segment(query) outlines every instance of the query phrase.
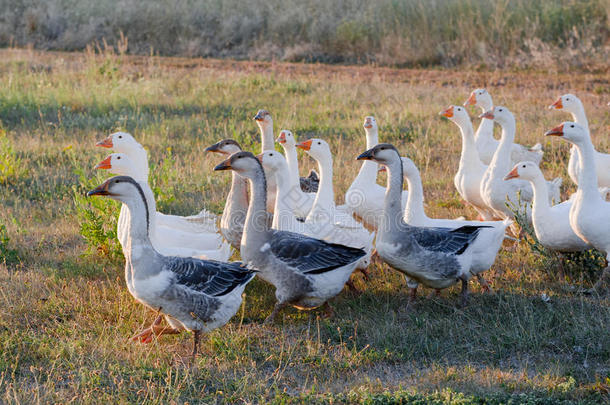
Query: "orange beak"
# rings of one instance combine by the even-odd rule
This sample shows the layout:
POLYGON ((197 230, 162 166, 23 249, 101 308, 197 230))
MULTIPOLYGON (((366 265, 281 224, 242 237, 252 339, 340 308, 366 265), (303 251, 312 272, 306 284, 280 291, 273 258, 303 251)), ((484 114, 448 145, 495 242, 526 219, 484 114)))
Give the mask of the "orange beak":
POLYGON ((113 146, 112 136, 109 136, 103 140, 96 143, 96 146, 101 147, 108 148, 112 148, 113 146))
POLYGON ((371 120, 367 119, 364 124, 364 128, 370 129, 373 126, 371 120))
POLYGON ((445 117, 449 118, 453 117, 454 113, 454 106, 450 106, 443 111, 439 114, 445 117))
POLYGON ((504 178, 504 180, 508 180, 516 178, 520 177, 519 176, 517 167, 514 167, 504 178))
POLYGON ((553 104, 549 106, 549 109, 555 109, 559 110, 563 108, 562 101, 561 97, 559 97, 553 104))
POLYGON ((493 113, 494 112, 490 110, 480 115, 479 118, 484 118, 492 120, 495 118, 493 113))
POLYGON ((306 151, 308 151, 311 149, 312 141, 310 140, 306 140, 308 141, 299 142, 301 143, 296 144, 296 146, 306 151))
POLYGON ((558 126, 557 126, 546 132, 545 131, 545 136, 563 136, 563 124, 562 124, 558 126))
POLYGON ((475 105, 476 103, 476 96, 474 92, 473 91, 467 100, 464 104, 464 106, 475 105))
POLYGON ((282 131, 276 141, 277 142, 281 144, 284 144, 286 142, 285 133, 282 131))
POLYGON ((94 169, 111 169, 112 167, 111 160, 111 156, 108 156, 94 167, 94 169))

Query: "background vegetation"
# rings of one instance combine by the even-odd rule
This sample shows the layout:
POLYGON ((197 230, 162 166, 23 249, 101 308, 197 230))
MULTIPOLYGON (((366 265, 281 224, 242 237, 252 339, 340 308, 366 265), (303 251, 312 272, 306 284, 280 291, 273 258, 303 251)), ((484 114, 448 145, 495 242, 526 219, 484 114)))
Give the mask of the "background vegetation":
POLYGON ((81 50, 93 42, 126 48, 129 53, 236 58, 240 59, 364 63, 397 66, 434 66, 475 65, 479 67, 532 67, 550 69, 576 67, 589 70, 608 65, 610 32, 608 20, 610 4, 607 0, 339 0, 120 0, 0 0, 0 45, 31 45, 40 49, 81 50))
MULTIPOLYGON (((404 311, 407 294, 403 278, 385 266, 372 267, 372 281, 355 280, 363 294, 342 293, 334 302, 336 316, 321 320, 316 311, 308 313, 286 310, 273 327, 261 325, 273 306, 273 288, 257 279, 247 287, 244 307, 228 325, 206 336, 194 367, 188 367, 191 340, 187 334, 165 337, 148 345, 134 344, 127 339, 155 317, 131 297, 124 284, 123 262, 114 237, 118 203, 84 198, 83 193, 110 175, 92 169, 109 151, 94 147, 96 141, 119 129, 130 131, 150 151, 152 182, 164 211, 182 214, 196 213, 203 205, 218 213, 222 211, 231 176, 211 171, 220 158, 203 153, 206 146, 228 136, 237 139, 247 150, 260 150, 258 130, 252 118, 259 107, 271 110, 277 130, 290 129, 301 139, 314 136, 328 140, 335 155, 336 195, 339 202, 360 166, 353 158, 365 148, 363 116, 374 114, 379 122, 381 139, 393 143, 422 170, 428 213, 433 216, 474 218, 475 212, 462 203, 452 184, 461 145, 458 127, 437 115, 448 103, 462 103, 474 87, 486 86, 499 104, 507 105, 517 116, 517 140, 525 145, 542 141, 546 152, 542 167, 547 177, 564 176, 564 198, 574 189, 565 173, 569 145, 542 137, 543 132, 568 117, 544 108, 563 92, 572 91, 584 101, 597 148, 610 151, 608 136, 610 82, 605 74, 560 74, 419 70, 125 56, 110 52, 62 53, 12 50, 0 50, 0 118, 3 130, 0 139, 0 389, 1 403, 69 402, 86 403, 168 402, 211 403, 440 403, 467 404, 534 403, 604 403, 610 393, 610 298, 579 295, 578 288, 590 286, 589 273, 572 269, 563 280, 557 273, 557 262, 539 254, 533 244, 507 245, 487 275, 498 294, 485 296, 475 284, 469 306, 456 308, 459 286, 445 291, 441 298, 420 299, 410 311, 404 311)), ((301 155, 303 172, 314 166, 310 158, 301 155)))

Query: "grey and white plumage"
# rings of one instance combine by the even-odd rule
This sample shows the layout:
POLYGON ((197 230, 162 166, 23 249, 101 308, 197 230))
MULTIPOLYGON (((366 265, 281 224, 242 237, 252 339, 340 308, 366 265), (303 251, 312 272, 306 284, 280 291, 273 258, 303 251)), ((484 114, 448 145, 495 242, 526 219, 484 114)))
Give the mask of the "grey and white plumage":
POLYGON ((249 179, 251 191, 249 208, 241 244, 241 258, 248 266, 257 270, 261 278, 275 286, 277 303, 268 320, 270 322, 282 307, 289 304, 301 309, 311 309, 319 306, 340 292, 359 261, 365 254, 364 250, 331 243, 291 232, 272 230, 264 220, 267 190, 263 167, 255 156, 248 152, 238 152, 217 166, 215 170, 232 170, 249 179))
POLYGON ((317 172, 312 169, 307 177, 300 177, 299 179, 300 183, 300 187, 303 192, 310 193, 316 193, 318 190, 320 180, 317 172))
POLYGON ((150 221, 146 199, 139 183, 129 176, 117 176, 107 180, 101 185, 87 194, 94 195, 108 196, 125 204, 130 212, 131 219, 128 239, 123 247, 123 251, 126 261, 125 270, 127 286, 131 294, 140 302, 155 311, 162 313, 174 330, 186 329, 195 333, 194 356, 196 353, 199 333, 210 331, 227 323, 240 307, 245 286, 254 277, 255 272, 247 269, 237 262, 229 263, 191 258, 170 257, 159 254, 151 244, 149 236, 150 221))
POLYGON ((398 151, 391 144, 379 144, 358 156, 358 160, 372 160, 387 167, 388 173, 388 184, 385 198, 383 219, 379 225, 376 244, 378 254, 384 261, 413 280, 426 286, 437 289, 445 288, 455 284, 458 280, 462 281, 464 298, 467 292, 467 283, 471 275, 469 271, 472 264, 472 245, 484 227, 468 225, 456 229, 440 228, 423 228, 410 225, 404 222, 401 205, 401 196, 403 181, 402 164, 398 151))

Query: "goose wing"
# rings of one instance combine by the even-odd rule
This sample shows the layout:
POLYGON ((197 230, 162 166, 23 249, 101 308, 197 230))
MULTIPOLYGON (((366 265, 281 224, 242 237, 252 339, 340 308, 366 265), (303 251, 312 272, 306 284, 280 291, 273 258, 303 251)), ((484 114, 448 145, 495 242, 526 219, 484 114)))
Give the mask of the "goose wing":
POLYGON ((300 182, 300 186, 302 191, 308 193, 314 193, 318 191, 319 181, 319 176, 315 170, 311 170, 308 176, 299 178, 300 182))
POLYGON ((186 257, 171 257, 166 264, 166 269, 174 273, 176 283, 186 286, 194 290, 210 296, 222 296, 229 293, 239 286, 247 283, 254 277, 255 272, 246 268, 239 262, 232 262, 228 263, 215 261, 197 259, 186 257))
POLYGON ((442 252, 442 253, 458 255, 462 254, 475 239, 482 228, 487 228, 491 226, 477 226, 467 225, 455 229, 445 228, 423 228, 417 227, 413 235, 416 242, 423 248, 429 251, 442 252))
POLYGON ((274 231, 269 242, 271 253, 284 263, 304 274, 318 274, 330 271, 352 263, 363 257, 366 253, 363 249, 353 248, 338 244, 329 243, 321 240, 290 232, 282 231, 274 231))

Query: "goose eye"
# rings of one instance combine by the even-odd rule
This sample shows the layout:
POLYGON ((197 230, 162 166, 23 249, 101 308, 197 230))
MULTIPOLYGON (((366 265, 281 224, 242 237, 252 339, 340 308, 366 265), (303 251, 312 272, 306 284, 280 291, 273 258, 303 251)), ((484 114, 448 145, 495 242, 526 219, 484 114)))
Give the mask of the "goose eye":
POLYGON ((269 156, 273 156, 273 153, 270 153, 269 156))
POLYGON ((122 138, 121 134, 120 136, 118 136, 119 139, 123 139, 122 138))
POLYGON ((121 159, 120 155, 118 158, 117 156, 117 160, 120 160, 121 159))
POLYGON ((504 111, 502 110, 504 109, 499 109, 500 112, 504 111))
POLYGON ((525 164, 521 166, 524 168, 527 166, 525 164))
POLYGON ((567 98, 566 97, 566 101, 569 101, 571 99, 567 98))
POLYGON ((570 125, 571 128, 574 128, 574 125, 570 125))
POLYGON ((321 145, 321 142, 317 142, 318 145, 321 145))

